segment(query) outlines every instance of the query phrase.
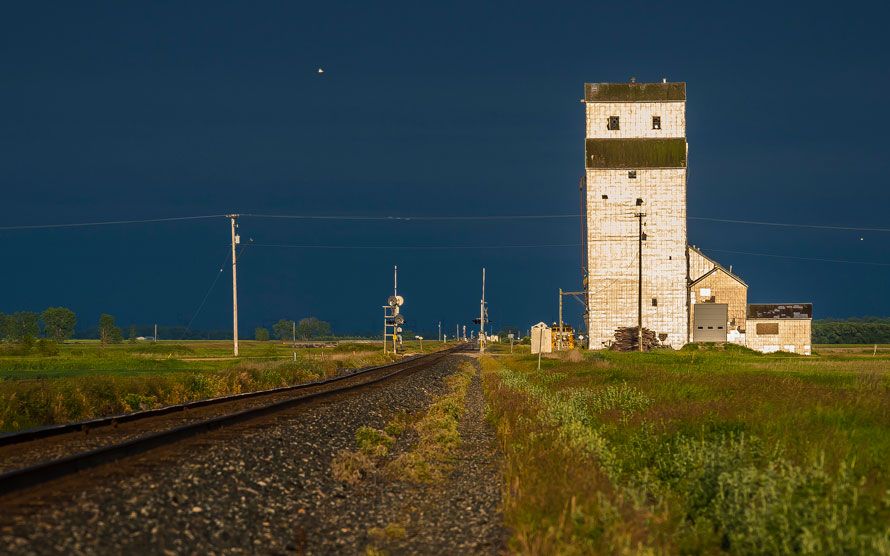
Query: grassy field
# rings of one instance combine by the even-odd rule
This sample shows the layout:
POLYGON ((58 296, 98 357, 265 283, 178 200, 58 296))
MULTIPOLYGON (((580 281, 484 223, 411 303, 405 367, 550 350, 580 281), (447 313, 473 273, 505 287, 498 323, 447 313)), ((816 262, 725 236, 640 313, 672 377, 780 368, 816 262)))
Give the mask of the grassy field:
MULTIPOLYGON (((240 357, 232 357, 232 342, 192 341, 108 345, 103 357, 97 341, 79 341, 61 345, 59 354, 54 356, 29 355, 0 357, 0 433, 63 422, 85 419, 234 393, 276 387, 334 375, 341 369, 379 365, 393 360, 391 355, 384 356, 380 343, 345 343, 331 348, 292 348, 289 343, 244 341, 240 343, 240 357)), ((428 352, 446 347, 441 344, 425 342, 423 351, 428 352)), ((416 353, 420 350, 416 342, 406 342, 406 352, 416 353)))
POLYGON ((833 354, 820 356, 766 355, 730 348, 726 350, 632 353, 587 353, 580 362, 545 357, 539 373, 535 356, 523 355, 483 358, 486 393, 506 461, 505 519, 514 532, 511 549, 524 554, 890 554, 890 354, 833 354))

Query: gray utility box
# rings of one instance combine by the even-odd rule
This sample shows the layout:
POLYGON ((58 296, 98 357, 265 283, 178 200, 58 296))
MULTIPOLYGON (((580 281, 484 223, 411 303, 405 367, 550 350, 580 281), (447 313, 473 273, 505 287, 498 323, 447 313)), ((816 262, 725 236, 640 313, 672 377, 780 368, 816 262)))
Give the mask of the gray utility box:
POLYGON ((708 303, 698 303, 694 305, 693 313, 694 315, 693 338, 693 342, 725 342, 727 338, 728 304, 708 303))

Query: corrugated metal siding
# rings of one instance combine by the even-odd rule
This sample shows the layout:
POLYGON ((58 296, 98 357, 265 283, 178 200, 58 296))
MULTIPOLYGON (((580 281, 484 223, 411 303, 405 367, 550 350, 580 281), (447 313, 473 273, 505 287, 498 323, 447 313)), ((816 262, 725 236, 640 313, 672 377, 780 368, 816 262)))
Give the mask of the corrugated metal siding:
POLYGON ((586 168, 686 168, 687 142, 682 138, 670 139, 586 139, 586 168))
POLYGON ((629 101, 634 102, 657 101, 686 101, 686 82, 674 82, 670 83, 585 83, 585 101, 629 101))
POLYGON ((793 304, 750 304, 747 308, 747 318, 752 319, 811 319, 813 314, 813 308, 811 303, 795 303, 793 304))

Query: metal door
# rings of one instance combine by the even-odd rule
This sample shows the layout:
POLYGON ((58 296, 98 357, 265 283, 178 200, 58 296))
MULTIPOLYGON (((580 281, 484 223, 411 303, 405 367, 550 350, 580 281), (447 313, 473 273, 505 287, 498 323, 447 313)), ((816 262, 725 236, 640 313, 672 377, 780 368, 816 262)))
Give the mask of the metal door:
POLYGON ((728 304, 706 303, 699 303, 694 305, 694 315, 693 338, 693 342, 726 342, 727 336, 728 304))

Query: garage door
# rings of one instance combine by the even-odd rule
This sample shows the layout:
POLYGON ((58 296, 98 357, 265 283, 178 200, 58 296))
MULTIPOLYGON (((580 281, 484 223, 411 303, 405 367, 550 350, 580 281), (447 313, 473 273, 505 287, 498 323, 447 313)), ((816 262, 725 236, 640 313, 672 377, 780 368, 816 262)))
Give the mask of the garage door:
POLYGON ((693 342, 725 342, 727 338, 727 332, 726 328, 728 311, 728 304, 704 303, 694 304, 694 315, 693 342))

